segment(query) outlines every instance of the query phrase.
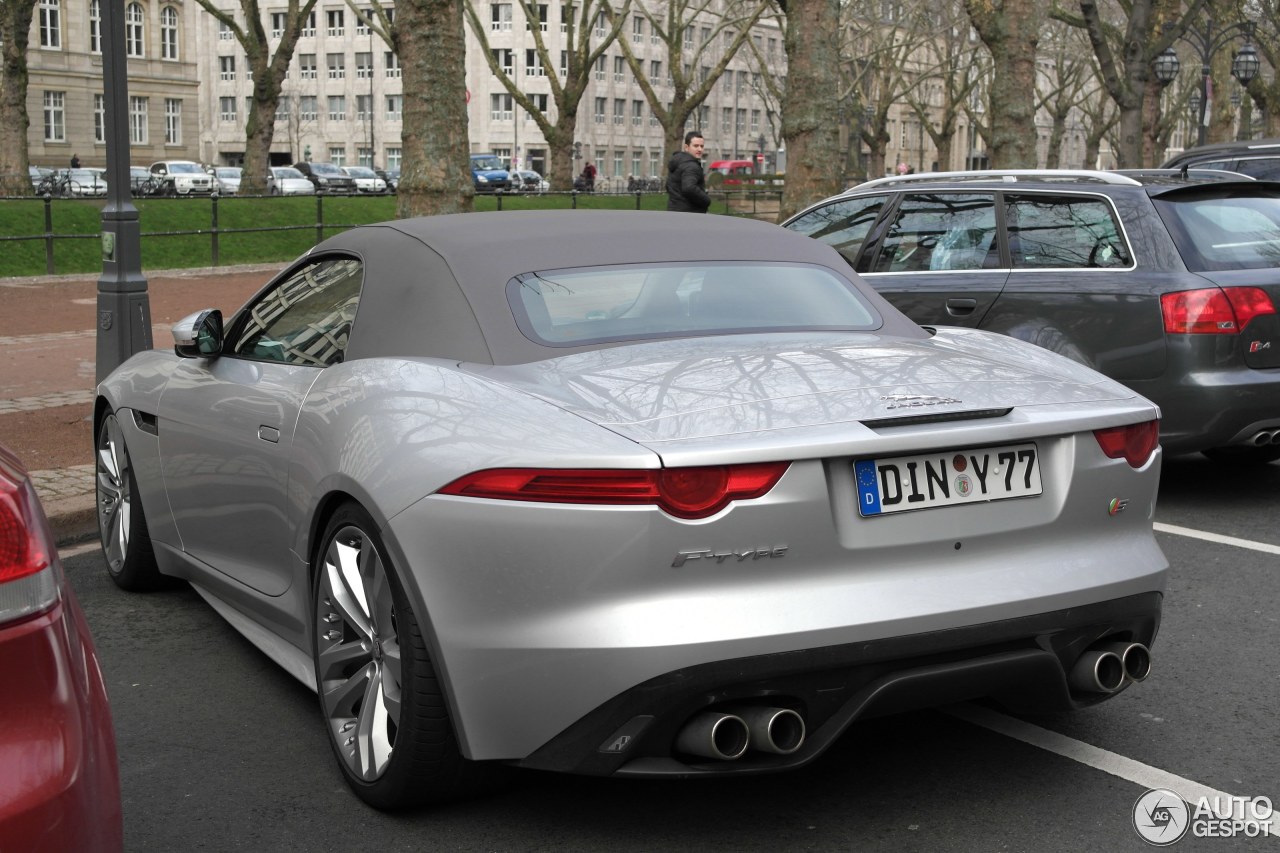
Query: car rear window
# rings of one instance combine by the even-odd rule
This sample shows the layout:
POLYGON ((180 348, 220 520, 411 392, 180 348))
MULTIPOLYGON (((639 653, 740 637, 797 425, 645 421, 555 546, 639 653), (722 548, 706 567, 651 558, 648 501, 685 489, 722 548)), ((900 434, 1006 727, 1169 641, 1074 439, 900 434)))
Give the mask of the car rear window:
POLYGON ((534 341, 548 346, 577 346, 581 344, 750 331, 833 330, 867 330, 879 328, 882 319, 851 282, 820 266, 780 263, 754 264, 711 263, 674 265, 654 264, 569 269, 527 273, 510 281, 506 294, 522 334, 534 341))
POLYGON ((1241 196, 1220 198, 1158 199, 1156 205, 1169 228, 1188 268, 1194 271, 1206 271, 1266 268, 1280 266, 1280 198, 1265 196, 1241 196))

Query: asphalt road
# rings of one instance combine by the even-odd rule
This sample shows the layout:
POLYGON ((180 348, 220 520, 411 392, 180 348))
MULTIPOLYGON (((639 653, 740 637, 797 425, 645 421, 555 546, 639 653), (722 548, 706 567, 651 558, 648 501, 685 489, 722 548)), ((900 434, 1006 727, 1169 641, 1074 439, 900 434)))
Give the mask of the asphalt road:
MULTIPOLYGON (((123 593, 110 584, 96 550, 64 560, 90 622, 103 660, 119 741, 127 849, 132 851, 249 850, 657 851, 661 850, 1118 851, 1151 849, 1132 828, 1133 804, 1158 779, 1206 786, 1229 795, 1280 797, 1280 463, 1241 473, 1193 458, 1166 461, 1157 524, 1246 540, 1243 544, 1208 541, 1182 532, 1157 533, 1173 568, 1151 678, 1103 704, 1081 712, 1020 720, 976 706, 860 722, 814 766, 791 774, 737 780, 643 782, 589 779, 524 772, 507 789, 475 800, 411 814, 385 815, 368 809, 346 790, 325 740, 314 696, 259 653, 188 589, 145 595, 123 593), (961 718, 976 714, 1023 729, 1017 738, 961 718)), ((1187 838, 1175 850, 1278 850, 1280 838, 1187 838)))

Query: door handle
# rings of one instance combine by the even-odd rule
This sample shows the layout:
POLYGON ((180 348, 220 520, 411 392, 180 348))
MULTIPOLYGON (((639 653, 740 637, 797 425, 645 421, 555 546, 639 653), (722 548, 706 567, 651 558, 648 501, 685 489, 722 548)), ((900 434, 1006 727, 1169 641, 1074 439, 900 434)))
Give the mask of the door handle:
POLYGON ((976 299, 968 298, 954 298, 946 300, 946 309, 948 313, 953 316, 963 316, 971 314, 975 311, 977 304, 976 299))
POLYGON ((258 429, 258 437, 262 440, 273 443, 278 443, 280 435, 279 429, 266 425, 260 425, 258 429))

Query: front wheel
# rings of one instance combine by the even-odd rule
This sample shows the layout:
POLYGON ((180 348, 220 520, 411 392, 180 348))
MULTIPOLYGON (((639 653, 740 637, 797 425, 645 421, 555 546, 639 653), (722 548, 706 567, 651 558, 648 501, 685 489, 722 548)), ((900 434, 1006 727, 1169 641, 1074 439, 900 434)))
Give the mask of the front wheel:
POLYGON ((418 624, 370 515, 357 504, 344 504, 329 521, 317 555, 318 570, 314 585, 313 655, 320 703, 330 743, 347 783, 363 801, 379 809, 396 809, 438 802, 472 791, 481 780, 482 766, 462 758, 443 693, 418 624))
POLYGON ((130 458, 119 423, 113 412, 102 419, 96 443, 96 498, 100 537, 107 568, 112 579, 120 588, 133 591, 143 591, 164 588, 170 581, 159 573, 130 458))

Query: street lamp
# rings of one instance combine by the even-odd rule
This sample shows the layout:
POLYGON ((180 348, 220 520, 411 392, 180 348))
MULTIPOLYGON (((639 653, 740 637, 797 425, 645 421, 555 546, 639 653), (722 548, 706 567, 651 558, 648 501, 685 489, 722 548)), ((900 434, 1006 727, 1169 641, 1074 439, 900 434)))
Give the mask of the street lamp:
POLYGON ((1180 60, 1172 47, 1168 47, 1153 60, 1153 70, 1157 80, 1162 87, 1166 86, 1176 78, 1180 70, 1180 60))
POLYGON ((1192 101, 1200 107, 1196 110, 1198 126, 1198 146, 1206 143, 1206 133, 1211 106, 1212 84, 1210 77, 1210 63, 1214 54, 1240 33, 1245 37, 1245 45, 1233 56, 1232 73, 1239 81, 1244 74, 1249 81, 1258 73, 1259 61, 1255 50, 1249 42, 1252 36, 1253 22, 1243 21, 1228 26, 1215 33, 1213 19, 1206 19, 1203 32, 1189 26, 1182 34, 1182 38, 1196 50, 1201 61, 1201 81, 1198 100, 1192 101))

